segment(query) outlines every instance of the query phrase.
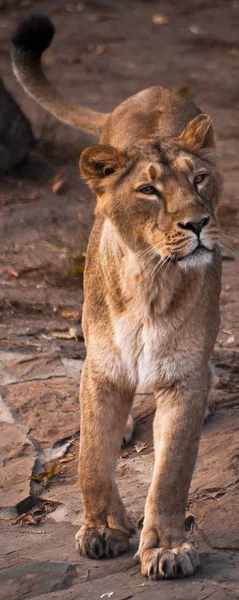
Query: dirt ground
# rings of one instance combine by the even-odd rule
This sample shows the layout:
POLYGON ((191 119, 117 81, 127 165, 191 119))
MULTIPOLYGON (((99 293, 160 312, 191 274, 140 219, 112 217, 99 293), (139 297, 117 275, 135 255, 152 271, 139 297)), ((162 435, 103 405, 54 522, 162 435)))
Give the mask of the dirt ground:
POLYGON ((0 1, 0 42, 1 76, 31 121, 38 142, 28 161, 0 181, 1 220, 0 225, 0 406, 1 452, 0 531, 1 544, 0 597, 4 600, 36 599, 41 600, 107 599, 122 600, 139 597, 143 600, 218 600, 239 598, 239 555, 238 494, 239 454, 238 442, 239 412, 238 390, 239 386, 238 354, 239 336, 238 227, 239 83, 238 70, 239 48, 239 0, 177 0, 165 1, 115 0, 55 1, 0 1), (221 301, 221 327, 214 353, 217 383, 211 402, 211 414, 204 427, 197 464, 190 490, 186 525, 189 539, 195 541, 201 553, 202 565, 196 575, 186 580, 152 582, 143 578, 132 558, 137 547, 145 500, 152 472, 153 454, 151 429, 155 402, 151 395, 137 394, 134 409, 136 428, 132 444, 122 450, 117 469, 119 487, 130 517, 138 529, 131 551, 115 560, 91 561, 80 557, 75 551, 74 536, 79 526, 82 512, 77 481, 77 459, 79 427, 78 385, 85 352, 80 324, 82 301, 82 277, 87 240, 93 217, 94 200, 79 176, 78 159, 82 149, 94 141, 91 137, 57 123, 24 94, 12 74, 8 51, 9 38, 19 20, 34 11, 48 13, 54 21, 57 32, 54 42, 44 57, 45 68, 51 80, 66 96, 99 110, 110 111, 122 100, 141 89, 157 84, 177 89, 192 96, 201 109, 212 116, 217 135, 219 160, 224 177, 224 187, 219 215, 222 230, 223 282, 221 301))

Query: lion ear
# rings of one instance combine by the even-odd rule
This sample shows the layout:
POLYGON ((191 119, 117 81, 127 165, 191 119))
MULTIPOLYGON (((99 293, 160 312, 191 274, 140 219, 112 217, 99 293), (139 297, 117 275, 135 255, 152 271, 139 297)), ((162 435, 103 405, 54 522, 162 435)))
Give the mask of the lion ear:
POLYGON ((177 142, 182 146, 192 150, 209 149, 214 147, 214 137, 212 124, 211 120, 208 116, 204 114, 200 114, 195 118, 188 123, 186 127, 178 138, 177 137, 177 142))
POLYGON ((125 162, 125 156, 112 146, 102 145, 94 145, 89 147, 88 147, 82 152, 79 165, 82 176, 86 179, 87 183, 94 193, 99 195, 103 193, 105 188, 106 179, 115 173, 125 162))

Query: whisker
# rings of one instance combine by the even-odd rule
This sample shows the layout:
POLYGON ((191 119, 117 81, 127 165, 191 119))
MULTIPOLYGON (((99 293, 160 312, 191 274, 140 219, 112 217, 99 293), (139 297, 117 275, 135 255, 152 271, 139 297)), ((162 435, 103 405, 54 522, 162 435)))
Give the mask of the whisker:
POLYGON ((236 259, 237 259, 237 255, 229 248, 223 244, 219 243, 219 246, 223 249, 227 251, 236 259))
POLYGON ((165 256, 164 258, 158 261, 154 267, 154 268, 148 279, 147 283, 148 283, 153 279, 155 272, 157 269, 160 263, 161 265, 162 263, 165 259, 165 256))
POLYGON ((144 265, 141 270, 141 273, 145 270, 148 265, 155 257, 155 253, 152 254, 152 255, 147 261, 144 265))
POLYGON ((175 257, 175 253, 176 254, 175 252, 170 258, 168 262, 168 264, 166 268, 164 274, 164 278, 166 274, 169 267, 170 263, 172 263, 175 257))
MULTIPOLYGON (((230 236, 226 234, 225 233, 223 229, 219 226, 217 228, 220 233, 220 234, 224 236, 230 240, 231 240, 231 236, 230 236)), ((235 231, 233 231, 231 235, 238 237, 239 235, 239 233, 235 231)))
POLYGON ((157 249, 159 249, 165 243, 164 240, 162 240, 158 242, 158 243, 151 246, 147 248, 136 253, 135 252, 135 256, 143 256, 145 254, 152 252, 152 250, 157 249))
POLYGON ((135 252, 135 257, 143 257, 144 255, 148 255, 147 254, 152 252, 152 248, 150 245, 150 247, 140 251, 136 253, 135 252))
POLYGON ((159 269, 156 271, 155 276, 158 275, 161 270, 165 264, 166 264, 171 260, 167 257, 169 256, 165 257, 161 264, 159 265, 159 269))
POLYGON ((222 236, 227 239, 230 243, 232 241, 230 237, 220 231, 219 234, 219 236, 222 236))
MULTIPOLYGON (((164 243, 159 243, 154 245, 150 248, 152 255, 152 257, 156 257, 157 256, 157 252, 155 252, 155 250, 158 251, 158 250, 163 251, 165 251, 166 247, 166 244, 164 243)), ((143 256, 139 257, 142 258, 143 258, 143 256)))
MULTIPOLYGON (((151 261, 156 257, 155 253, 150 257, 149 261, 148 259, 147 261, 141 270, 141 274, 142 273, 151 261)), ((164 251, 166 248, 167 247, 163 247, 162 250, 164 251)), ((160 261, 163 260, 161 259, 165 257, 160 257, 160 261)))
POLYGON ((156 277, 162 268, 167 262, 168 261, 168 257, 163 257, 162 259, 158 261, 158 262, 154 268, 152 273, 150 275, 146 283, 148 285, 150 284, 152 280, 156 277))
POLYGON ((208 234, 214 233, 218 233, 216 234, 220 233, 218 229, 218 227, 213 227, 209 228, 207 231, 206 229, 206 233, 210 233, 208 234))

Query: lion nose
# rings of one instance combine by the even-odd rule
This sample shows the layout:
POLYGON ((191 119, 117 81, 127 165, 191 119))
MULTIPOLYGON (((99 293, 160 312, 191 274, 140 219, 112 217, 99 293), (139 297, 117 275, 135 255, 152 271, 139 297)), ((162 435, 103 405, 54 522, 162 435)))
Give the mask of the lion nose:
POLYGON ((206 226, 209 221, 209 217, 207 217, 201 218, 203 219, 192 221, 188 221, 184 223, 178 223, 178 226, 183 229, 187 229, 193 231, 198 237, 203 227, 206 226))

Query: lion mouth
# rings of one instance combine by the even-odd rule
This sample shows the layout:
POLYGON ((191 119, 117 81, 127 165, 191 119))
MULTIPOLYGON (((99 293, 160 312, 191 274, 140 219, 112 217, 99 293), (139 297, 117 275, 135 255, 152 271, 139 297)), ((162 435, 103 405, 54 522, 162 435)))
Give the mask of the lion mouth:
POLYGON ((202 256, 205 252, 208 253, 212 253, 214 249, 210 249, 204 245, 199 241, 197 246, 192 251, 187 253, 185 256, 181 257, 176 253, 173 259, 173 261, 174 263, 181 262, 186 259, 193 256, 197 255, 198 257, 202 256))

